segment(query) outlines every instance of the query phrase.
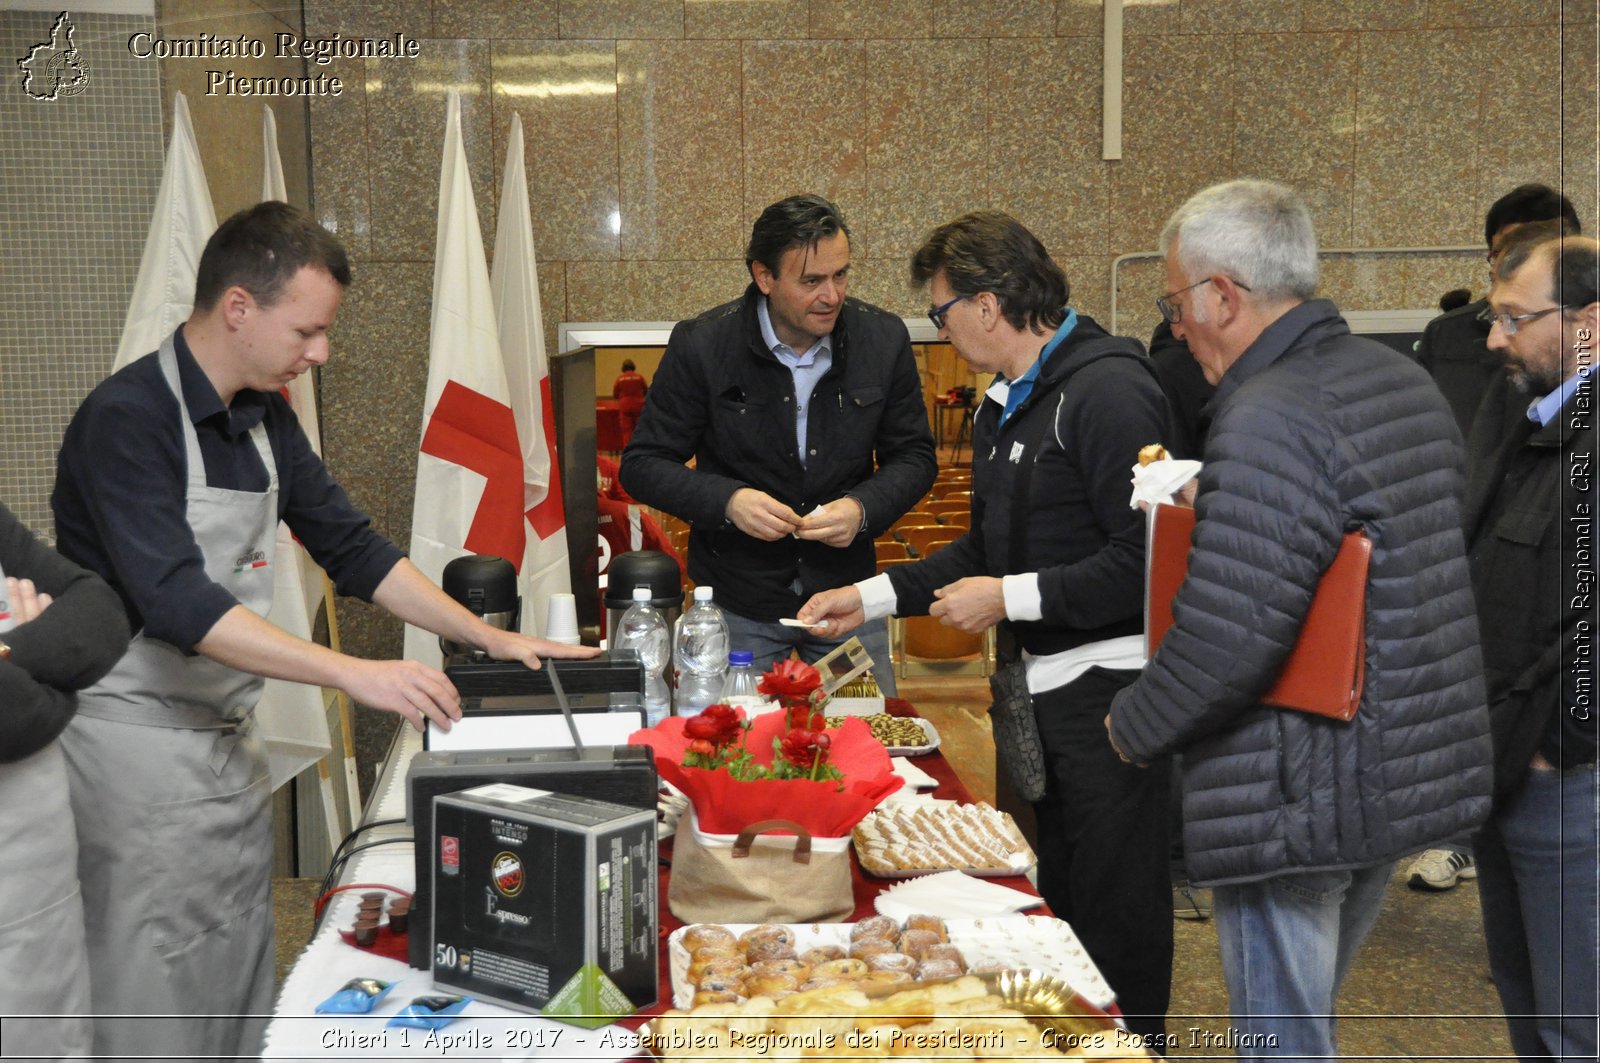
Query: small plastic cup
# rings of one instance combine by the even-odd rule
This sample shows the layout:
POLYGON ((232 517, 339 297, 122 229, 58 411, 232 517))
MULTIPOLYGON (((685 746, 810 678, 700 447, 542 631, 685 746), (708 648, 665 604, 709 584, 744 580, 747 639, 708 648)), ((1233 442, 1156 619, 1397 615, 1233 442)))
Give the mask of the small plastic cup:
POLYGON ((555 593, 550 595, 547 604, 547 613, 544 637, 550 641, 567 645, 578 645, 580 641, 575 595, 570 593, 555 593))

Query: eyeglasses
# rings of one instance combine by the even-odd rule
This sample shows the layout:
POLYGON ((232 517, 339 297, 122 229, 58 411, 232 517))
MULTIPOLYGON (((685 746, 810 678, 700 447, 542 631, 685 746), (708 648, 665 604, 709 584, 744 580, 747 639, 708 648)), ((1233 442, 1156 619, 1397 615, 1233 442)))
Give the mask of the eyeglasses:
POLYGON ((1477 315, 1478 320, 1488 323, 1491 329, 1497 324, 1507 336, 1516 335, 1521 323, 1538 319, 1552 313, 1566 309, 1565 305, 1558 304, 1542 310, 1516 315, 1495 311, 1488 306, 1477 315))
POLYGON ((928 317, 936 329, 944 329, 945 321, 948 310, 958 302, 970 296, 959 295, 938 306, 929 306, 928 317))
MULTIPOLYGON (((1157 298, 1156 305, 1163 318, 1169 325, 1180 323, 1182 318, 1182 306, 1173 301, 1173 297, 1210 282, 1215 278, 1207 277, 1200 281, 1157 298)), ((1234 279, 1233 283, 1239 288, 1245 291, 1252 291, 1249 287, 1234 279)))

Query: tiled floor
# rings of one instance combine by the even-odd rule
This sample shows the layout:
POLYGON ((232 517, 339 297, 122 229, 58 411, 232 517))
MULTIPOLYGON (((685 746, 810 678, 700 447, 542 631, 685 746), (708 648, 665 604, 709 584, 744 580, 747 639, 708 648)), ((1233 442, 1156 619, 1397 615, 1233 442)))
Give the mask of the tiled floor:
MULTIPOLYGON (((1499 1003, 1488 979, 1474 882, 1442 894, 1417 893, 1406 888, 1398 875, 1389 889, 1383 914, 1348 977, 1339 1002, 1341 1051, 1349 1059, 1487 1060, 1509 1054, 1499 1003)), ((1233 1050, 1221 1046, 1227 1030, 1227 1002, 1218 962, 1215 930, 1210 922, 1175 921, 1176 947, 1173 1000, 1167 1031, 1180 1047, 1168 1054, 1173 1059, 1230 1057, 1233 1050)), ((992 748, 986 715, 987 687, 981 676, 935 675, 901 679, 901 691, 939 728, 942 746, 977 797, 990 798, 993 792, 992 748)), ((292 879, 276 882, 280 965, 291 962, 308 936, 317 883, 292 879)))

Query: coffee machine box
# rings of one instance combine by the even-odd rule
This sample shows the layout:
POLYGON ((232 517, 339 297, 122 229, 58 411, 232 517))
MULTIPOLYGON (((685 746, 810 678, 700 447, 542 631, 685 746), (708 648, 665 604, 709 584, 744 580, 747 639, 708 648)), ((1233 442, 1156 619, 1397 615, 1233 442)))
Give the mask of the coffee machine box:
POLYGON ((415 897, 410 919, 408 955, 410 966, 424 971, 430 968, 433 954, 432 908, 433 853, 428 841, 434 837, 434 798, 494 783, 506 783, 609 802, 638 809, 654 810, 657 804, 659 784, 651 747, 606 745, 572 749, 531 749, 419 752, 410 761, 407 779, 407 822, 414 826, 415 897))
POLYGON ((433 838, 433 978, 436 985, 507 1006, 594 1028, 657 1003, 657 855, 654 811, 506 784, 491 784, 435 798, 433 838))

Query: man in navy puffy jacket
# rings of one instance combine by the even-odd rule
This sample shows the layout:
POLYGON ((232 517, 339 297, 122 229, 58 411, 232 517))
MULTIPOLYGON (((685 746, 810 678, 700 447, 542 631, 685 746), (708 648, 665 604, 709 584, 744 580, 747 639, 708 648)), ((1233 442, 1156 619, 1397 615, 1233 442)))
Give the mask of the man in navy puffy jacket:
POLYGON ((1174 624, 1137 682, 1117 696, 1107 721, 1114 747, 1137 763, 1182 751, 1184 839, 1192 880, 1212 887, 1221 956, 1240 1053, 1315 1058, 1335 1055, 1333 1008, 1342 976, 1377 916, 1395 860, 1479 824, 1489 808, 1491 753, 1478 631, 1462 531, 1461 437, 1449 408, 1422 368, 1377 343, 1353 336, 1333 303, 1315 298, 1317 247, 1308 209, 1291 189, 1267 181, 1234 181, 1201 191, 1176 211, 1163 232, 1168 292, 1157 304, 1216 387, 1196 502, 1197 519, 1187 577, 1173 604, 1174 624), (1262 704, 1301 628, 1315 588, 1349 530, 1364 529, 1373 545, 1367 592, 1365 683, 1358 714, 1348 723, 1262 704))

